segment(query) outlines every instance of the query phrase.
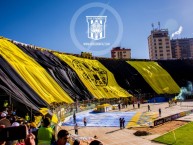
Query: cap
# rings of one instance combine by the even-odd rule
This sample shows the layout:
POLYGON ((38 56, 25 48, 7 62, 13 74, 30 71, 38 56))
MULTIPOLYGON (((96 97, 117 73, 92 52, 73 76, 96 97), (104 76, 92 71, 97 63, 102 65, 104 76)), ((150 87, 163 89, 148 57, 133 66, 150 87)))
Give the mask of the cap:
POLYGON ((6 117, 7 116, 6 113, 1 113, 1 117, 6 117))
POLYGON ((17 122, 14 122, 12 125, 12 127, 20 126, 21 125, 17 122))
POLYGON ((33 122, 29 124, 31 125, 29 126, 36 128, 36 126, 35 122, 33 122))

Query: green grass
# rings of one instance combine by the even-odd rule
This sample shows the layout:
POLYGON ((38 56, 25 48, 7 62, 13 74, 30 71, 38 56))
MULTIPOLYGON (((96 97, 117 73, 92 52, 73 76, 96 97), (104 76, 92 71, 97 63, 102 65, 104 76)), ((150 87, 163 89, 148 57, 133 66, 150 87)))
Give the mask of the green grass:
POLYGON ((153 139, 153 141, 154 141, 162 143, 169 145, 193 145, 193 122, 191 122, 175 130, 161 136, 157 138, 153 139), (175 139, 176 137, 176 141, 175 139))

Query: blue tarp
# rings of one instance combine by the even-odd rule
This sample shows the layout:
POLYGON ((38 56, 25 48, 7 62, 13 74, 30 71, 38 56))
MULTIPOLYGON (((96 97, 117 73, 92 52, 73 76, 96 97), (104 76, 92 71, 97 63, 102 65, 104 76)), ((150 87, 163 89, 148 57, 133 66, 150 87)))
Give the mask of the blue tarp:
MULTIPOLYGON (((94 113, 91 111, 84 111, 86 112, 77 113, 76 116, 76 121, 79 127, 80 126, 84 126, 83 119, 85 116, 87 120, 87 126, 91 126, 112 127, 119 127, 119 118, 123 118, 124 116, 125 122, 125 127, 127 124, 136 113, 137 112, 112 112, 98 113, 94 113)), ((65 122, 61 125, 64 126, 74 126, 73 116, 71 116, 68 121, 65 122)))

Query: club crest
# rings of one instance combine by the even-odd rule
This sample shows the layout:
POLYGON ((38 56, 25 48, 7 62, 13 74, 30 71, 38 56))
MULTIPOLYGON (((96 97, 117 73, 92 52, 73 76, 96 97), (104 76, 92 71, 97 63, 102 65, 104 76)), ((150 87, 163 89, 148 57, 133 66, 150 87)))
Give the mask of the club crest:
POLYGON ((105 38, 105 25, 107 17, 108 16, 86 16, 88 27, 88 37, 89 39, 98 40, 105 38))

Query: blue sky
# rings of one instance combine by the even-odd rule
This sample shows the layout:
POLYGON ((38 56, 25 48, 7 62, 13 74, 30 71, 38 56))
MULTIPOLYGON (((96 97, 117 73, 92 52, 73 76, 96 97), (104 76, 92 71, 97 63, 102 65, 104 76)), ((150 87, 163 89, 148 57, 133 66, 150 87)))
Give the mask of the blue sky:
POLYGON ((0 36, 1 36, 21 42, 38 46, 62 52, 79 54, 83 51, 91 52, 95 56, 110 57, 110 49, 116 46, 120 46, 124 48, 131 48, 132 58, 141 59, 149 59, 148 50, 148 43, 147 39, 152 29, 151 23, 154 23, 154 27, 158 29, 158 22, 159 20, 162 28, 168 28, 171 37, 174 32, 178 33, 172 38, 192 38, 193 34, 193 0, 75 0, 0 0, 0 36), (98 40, 93 40, 88 38, 88 24, 86 20, 86 16, 107 16, 106 22, 104 28, 105 38, 98 40), (90 43, 106 44, 101 46, 94 46, 90 43), (90 46, 84 44, 86 43, 90 45, 90 46))

